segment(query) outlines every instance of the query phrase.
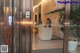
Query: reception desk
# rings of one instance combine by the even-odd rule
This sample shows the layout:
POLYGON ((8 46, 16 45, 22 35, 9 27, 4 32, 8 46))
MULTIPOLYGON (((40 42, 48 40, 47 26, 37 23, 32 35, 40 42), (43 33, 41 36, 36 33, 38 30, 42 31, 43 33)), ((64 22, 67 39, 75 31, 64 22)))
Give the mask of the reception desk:
POLYGON ((38 33, 39 39, 44 40, 51 40, 52 36, 52 27, 45 27, 41 25, 38 27, 38 33))

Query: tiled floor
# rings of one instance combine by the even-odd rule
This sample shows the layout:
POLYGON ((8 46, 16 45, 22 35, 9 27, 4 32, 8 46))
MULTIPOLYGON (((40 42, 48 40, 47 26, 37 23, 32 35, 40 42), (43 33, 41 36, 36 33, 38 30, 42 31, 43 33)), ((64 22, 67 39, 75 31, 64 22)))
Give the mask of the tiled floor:
POLYGON ((43 50, 33 50, 32 53, 63 53, 63 49, 45 49, 43 50))
POLYGON ((60 49, 58 48, 63 48, 63 40, 53 40, 47 41, 43 41, 39 39, 35 39, 37 40, 36 42, 34 37, 33 40, 32 49, 34 50, 47 49, 58 49, 56 48, 60 49))
POLYGON ((34 36, 32 47, 32 53, 63 53, 63 40, 53 40, 47 41, 43 41, 37 38, 35 42, 35 38, 34 36))
POLYGON ((46 49, 52 49, 63 48, 63 41, 61 40, 57 40, 45 41, 38 40, 38 42, 37 43, 33 43, 33 50, 46 49))
MULTIPOLYGON (((32 49, 33 47, 32 53, 63 53, 63 40, 57 40, 45 41, 38 40, 37 42, 33 41, 33 46, 32 49)), ((68 52, 70 53, 80 53, 80 47, 78 47, 77 50, 73 51, 68 52)))

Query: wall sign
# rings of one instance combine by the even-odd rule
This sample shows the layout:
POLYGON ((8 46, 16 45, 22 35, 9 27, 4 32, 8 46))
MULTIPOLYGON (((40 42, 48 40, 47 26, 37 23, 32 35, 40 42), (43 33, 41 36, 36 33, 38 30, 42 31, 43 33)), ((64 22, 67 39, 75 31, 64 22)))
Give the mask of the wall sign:
POLYGON ((26 18, 30 18, 30 11, 26 11, 26 18))
POLYGON ((8 20, 10 26, 11 24, 12 26, 12 16, 9 16, 8 18, 9 22, 8 20))

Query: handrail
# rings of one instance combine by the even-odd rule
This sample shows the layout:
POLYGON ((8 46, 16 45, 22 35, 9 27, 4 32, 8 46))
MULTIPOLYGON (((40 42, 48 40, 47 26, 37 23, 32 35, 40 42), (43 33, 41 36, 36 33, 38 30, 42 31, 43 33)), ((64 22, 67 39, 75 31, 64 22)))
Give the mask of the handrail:
POLYGON ((45 15, 57 12, 65 10, 65 8, 59 8, 61 9, 57 9, 53 11, 46 13, 45 15))

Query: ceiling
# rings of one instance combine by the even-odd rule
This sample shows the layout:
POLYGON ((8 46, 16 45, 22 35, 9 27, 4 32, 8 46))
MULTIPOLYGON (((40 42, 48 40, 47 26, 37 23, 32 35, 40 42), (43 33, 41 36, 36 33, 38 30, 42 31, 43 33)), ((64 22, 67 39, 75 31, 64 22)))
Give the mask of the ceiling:
POLYGON ((40 2, 42 1, 40 0, 33 0, 33 6, 34 6, 40 2))

